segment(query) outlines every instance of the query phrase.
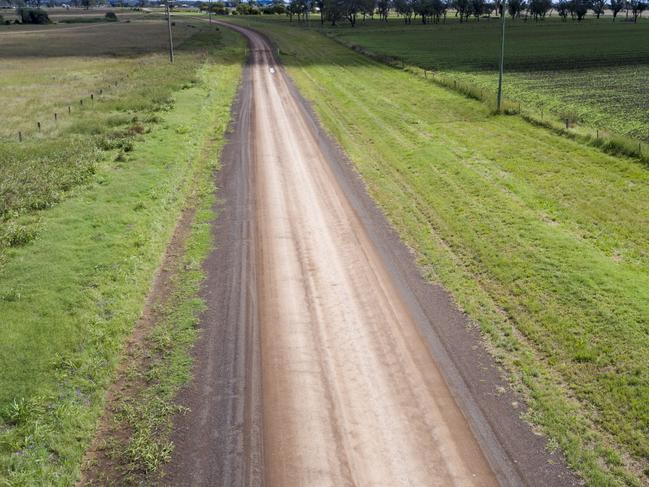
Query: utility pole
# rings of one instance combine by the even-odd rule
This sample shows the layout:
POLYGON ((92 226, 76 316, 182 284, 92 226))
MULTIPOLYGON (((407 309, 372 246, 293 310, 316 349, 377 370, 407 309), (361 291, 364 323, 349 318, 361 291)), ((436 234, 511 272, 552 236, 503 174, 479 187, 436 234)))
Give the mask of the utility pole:
POLYGON ((209 0, 209 24, 212 24, 212 10, 211 6, 212 4, 212 0, 209 0))
POLYGON ((167 0, 166 4, 166 9, 168 25, 169 45, 169 52, 170 62, 173 63, 174 61, 174 57, 173 40, 172 36, 171 13, 171 0, 167 0))
POLYGON ((501 4, 501 50, 499 72, 498 90, 497 97, 497 112, 501 113, 502 95, 502 86, 504 67, 505 36, 505 19, 506 15, 505 10, 506 4, 506 0, 500 0, 501 4))

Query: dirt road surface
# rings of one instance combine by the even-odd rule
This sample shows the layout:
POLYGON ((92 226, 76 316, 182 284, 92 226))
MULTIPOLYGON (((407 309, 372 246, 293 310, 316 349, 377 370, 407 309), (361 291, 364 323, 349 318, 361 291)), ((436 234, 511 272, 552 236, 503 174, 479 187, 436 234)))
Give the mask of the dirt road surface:
POLYGON ((479 339, 444 291, 421 280, 410 255, 364 192, 363 185, 333 143, 322 133, 313 116, 274 57, 270 41, 254 31, 233 26, 248 38, 251 52, 235 113, 234 131, 225 152, 219 182, 222 197, 215 232, 219 246, 207 262, 208 277, 204 294, 209 307, 202 320, 202 337, 196 349, 195 379, 180 398, 192 411, 176 420, 176 451, 166 479, 170 485, 367 486, 424 486, 571 485, 575 482, 559 458, 549 459, 542 441, 519 418, 510 393, 495 393, 502 380, 479 339))

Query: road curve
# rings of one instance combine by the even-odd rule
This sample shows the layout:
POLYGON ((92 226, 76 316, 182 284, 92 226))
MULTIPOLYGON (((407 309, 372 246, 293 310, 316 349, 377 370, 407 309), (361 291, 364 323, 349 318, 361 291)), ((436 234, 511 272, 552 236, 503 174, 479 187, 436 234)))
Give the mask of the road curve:
POLYGON ((202 335, 195 351, 194 380, 178 400, 192 411, 176 419, 174 438, 176 449, 165 479, 168 485, 277 486, 405 486, 578 485, 561 457, 545 452, 545 443, 520 419, 514 395, 503 391, 501 375, 479 339, 443 289, 424 282, 406 249, 364 192, 363 185, 333 143, 326 137, 280 65, 276 63, 270 43, 262 34, 239 26, 226 25, 247 37, 251 51, 234 114, 235 124, 219 176, 221 200, 217 207, 219 216, 214 230, 218 245, 206 264, 208 275, 203 294, 209 308, 201 320, 202 335))
POLYGON ((261 333, 265 476, 268 486, 322 486, 367 485, 404 486, 497 485, 496 479, 424 342, 401 295, 331 169, 325 154, 319 150, 318 137, 295 100, 282 70, 276 65, 268 40, 254 32, 246 31, 252 51, 252 80, 255 134, 253 154, 256 175, 260 325, 261 333))

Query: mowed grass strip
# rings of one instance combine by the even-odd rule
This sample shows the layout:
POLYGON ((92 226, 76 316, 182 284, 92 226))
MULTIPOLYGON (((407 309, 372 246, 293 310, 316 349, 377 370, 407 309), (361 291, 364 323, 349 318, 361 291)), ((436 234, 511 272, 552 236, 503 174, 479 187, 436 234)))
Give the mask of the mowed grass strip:
MULTIPOLYGON (((513 103, 520 102, 524 111, 544 112, 546 117, 551 114, 563 118, 575 118, 587 125, 649 142, 649 21, 641 18, 636 24, 621 21, 613 22, 609 15, 598 19, 590 18, 580 23, 571 21, 563 22, 556 16, 539 22, 507 19, 504 94, 513 103)), ((474 84, 494 106, 497 87, 500 46, 500 24, 497 18, 474 20, 461 24, 451 15, 446 23, 426 25, 413 21, 413 25, 404 25, 402 19, 390 19, 389 23, 375 21, 359 22, 355 28, 344 26, 331 28, 325 24, 325 31, 348 44, 359 46, 372 52, 403 60, 407 64, 418 66, 442 75, 448 80, 474 84)))
POLYGON ((369 190, 408 245, 417 251, 420 263, 429 278, 443 283, 488 336, 498 358, 508 367, 514 385, 526 395, 531 408, 529 418, 550 436, 549 448, 562 447, 571 465, 592 485, 635 485, 647 481, 649 448, 649 231, 649 170, 631 159, 612 157, 514 117, 492 115, 488 107, 403 72, 375 62, 313 32, 276 23, 236 20, 268 32, 278 43, 290 75, 314 107, 325 127, 341 144, 365 180, 369 190))
POLYGON ((0 275, 0 460, 0 482, 4 485, 73 485, 78 474, 80 461, 93 433, 125 339, 140 314, 144 300, 200 164, 205 164, 199 154, 207 139, 221 140, 229 119, 229 111, 241 71, 244 47, 236 34, 211 30, 193 41, 200 55, 190 64, 182 64, 183 52, 177 52, 178 69, 188 70, 193 82, 165 98, 167 105, 147 135, 133 141, 133 148, 113 162, 120 149, 107 152, 111 157, 97 164, 94 178, 52 208, 40 213, 40 233, 30 244, 9 248, 0 275))

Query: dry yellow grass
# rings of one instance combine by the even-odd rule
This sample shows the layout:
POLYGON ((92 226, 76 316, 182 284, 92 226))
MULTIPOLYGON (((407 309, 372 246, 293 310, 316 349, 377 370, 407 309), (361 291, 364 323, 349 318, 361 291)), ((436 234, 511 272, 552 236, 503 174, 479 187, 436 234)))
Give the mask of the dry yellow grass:
MULTIPOLYGON (((44 26, 0 26, 0 78, 3 82, 0 98, 4 122, 0 127, 0 138, 16 138, 19 130, 25 135, 38 135, 37 122, 41 122, 42 134, 49 134, 74 121, 74 115, 81 108, 80 100, 84 98, 84 110, 91 105, 90 94, 97 96, 102 89, 104 99, 119 98, 120 94, 130 90, 129 79, 131 75, 153 63, 167 62, 167 27, 163 18, 131 14, 132 22, 80 24, 59 24, 44 26), (54 121, 55 111, 59 117, 58 125, 54 121), (68 105, 72 111, 72 116, 68 116, 68 105)), ((182 44, 196 31, 190 22, 177 20, 174 32, 176 46, 182 50, 182 44)), ((102 16, 104 11, 95 11, 93 15, 102 16)))

